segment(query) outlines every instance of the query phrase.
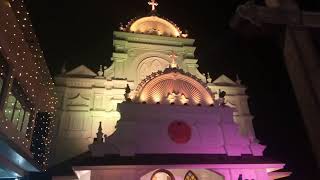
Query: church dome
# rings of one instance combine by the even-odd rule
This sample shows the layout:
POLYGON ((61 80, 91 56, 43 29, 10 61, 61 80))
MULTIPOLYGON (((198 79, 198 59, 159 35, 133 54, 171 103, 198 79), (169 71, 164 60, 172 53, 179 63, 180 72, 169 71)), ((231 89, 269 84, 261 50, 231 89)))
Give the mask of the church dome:
POLYGON ((134 91, 135 96, 134 101, 144 103, 153 104, 157 103, 164 104, 177 104, 181 105, 185 104, 196 105, 213 105, 213 97, 212 93, 208 87, 201 80, 194 76, 189 73, 185 73, 183 70, 175 68, 168 68, 163 71, 159 71, 150 75, 139 84, 135 92, 134 91))
POLYGON ((176 25, 169 21, 154 15, 150 16, 148 16, 137 19, 133 21, 128 24, 128 31, 130 32, 148 34, 159 35, 166 36, 179 37, 183 34, 182 33, 179 28, 176 25))
POLYGON ((188 36, 185 32, 184 34, 177 25, 171 21, 164 18, 159 17, 156 12, 155 8, 158 4, 153 0, 148 3, 148 4, 152 6, 152 10, 149 16, 146 16, 139 18, 132 19, 125 27, 121 26, 120 30, 129 32, 145 34, 158 35, 162 36, 175 37, 182 37, 186 38, 188 36))

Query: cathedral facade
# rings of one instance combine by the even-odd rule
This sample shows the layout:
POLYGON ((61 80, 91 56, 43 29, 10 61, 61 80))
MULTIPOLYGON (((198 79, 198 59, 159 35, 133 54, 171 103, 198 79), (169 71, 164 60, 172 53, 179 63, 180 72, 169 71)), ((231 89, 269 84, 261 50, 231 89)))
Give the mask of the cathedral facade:
POLYGON ((198 61, 194 54, 196 48, 194 44, 195 40, 190 38, 174 23, 157 15, 156 10, 157 2, 151 1, 152 10, 149 15, 131 20, 127 25, 121 26, 119 31, 114 32, 112 63, 110 67, 102 66, 95 72, 82 65, 70 71, 62 70, 61 74, 55 77, 56 89, 60 104, 56 115, 55 138, 53 142, 53 153, 51 163, 56 164, 73 159, 77 162, 73 163, 74 176, 54 177, 58 179, 127 179, 156 180, 183 179, 190 180, 201 179, 220 180, 249 179, 262 180, 273 179, 272 171, 283 168, 284 164, 272 161, 263 157, 264 146, 260 145, 255 137, 252 122, 253 118, 248 109, 246 90, 239 79, 233 80, 224 75, 215 79, 211 78, 209 73, 201 73, 198 69, 198 61))

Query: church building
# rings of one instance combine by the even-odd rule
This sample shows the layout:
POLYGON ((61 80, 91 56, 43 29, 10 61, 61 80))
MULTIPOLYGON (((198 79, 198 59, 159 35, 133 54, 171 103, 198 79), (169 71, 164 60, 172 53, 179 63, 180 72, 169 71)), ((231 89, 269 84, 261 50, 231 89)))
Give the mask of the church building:
POLYGON ((102 66, 95 72, 83 65, 69 71, 63 68, 61 74, 55 77, 56 89, 59 102, 57 109, 55 132, 52 146, 51 165, 53 169, 69 161, 72 166, 72 171, 68 174, 58 174, 52 179, 67 180, 75 179, 84 180, 117 180, 121 179, 132 180, 254 180, 268 180, 287 176, 287 173, 274 172, 283 168, 285 164, 263 157, 265 146, 261 145, 255 137, 252 121, 247 102, 248 98, 245 92, 246 88, 241 83, 240 79, 233 80, 223 74, 216 79, 212 79, 209 73, 199 72, 196 58, 194 54, 196 48, 193 40, 173 22, 160 16, 156 10, 158 3, 152 0, 148 3, 151 7, 151 13, 145 16, 133 19, 114 33, 112 63, 110 67, 102 66))

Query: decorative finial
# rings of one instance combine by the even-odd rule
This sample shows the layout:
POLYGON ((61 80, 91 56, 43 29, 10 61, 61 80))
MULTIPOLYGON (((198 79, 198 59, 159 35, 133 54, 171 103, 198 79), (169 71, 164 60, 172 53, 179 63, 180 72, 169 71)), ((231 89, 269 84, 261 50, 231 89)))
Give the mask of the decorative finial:
POLYGON ((124 28, 123 23, 120 23, 119 31, 120 30, 121 31, 125 31, 125 26, 124 28))
POLYGON ((102 143, 103 141, 103 136, 102 127, 102 123, 100 120, 98 130, 99 131, 95 134, 97 134, 97 143, 102 143))
POLYGON ((124 93, 125 99, 127 101, 131 101, 131 98, 130 100, 129 95, 131 91, 130 86, 127 84, 125 91, 125 95, 124 93))
POLYGON ((180 35, 184 38, 187 38, 188 36, 188 31, 186 29, 185 32, 180 35))
POLYGON ((170 55, 169 53, 169 57, 172 61, 170 65, 171 68, 177 68, 177 64, 176 61, 177 57, 178 57, 174 51, 172 51, 170 55))
POLYGON ((204 76, 205 80, 204 79, 205 83, 207 83, 206 74, 204 73, 201 74, 204 76))
POLYGON ((212 79, 209 72, 207 72, 207 82, 210 83, 212 82, 212 79))
POLYGON ((241 85, 241 78, 240 80, 238 73, 236 76, 236 83, 240 85, 241 85))
POLYGON ((64 62, 61 69, 61 74, 65 74, 67 70, 66 69, 66 62, 64 62))
POLYGON ((103 71, 102 66, 101 64, 98 72, 98 76, 101 77, 103 76, 103 71))
POLYGON ((217 93, 218 96, 216 102, 218 106, 222 106, 225 105, 225 98, 226 92, 225 91, 221 91, 220 88, 217 93))
POLYGON ((158 6, 158 3, 154 0, 152 0, 148 2, 148 6, 149 4, 152 8, 152 12, 154 12, 155 11, 157 6, 158 6))
POLYGON ((219 88, 219 98, 224 98, 226 94, 226 92, 225 91, 221 91, 219 88))

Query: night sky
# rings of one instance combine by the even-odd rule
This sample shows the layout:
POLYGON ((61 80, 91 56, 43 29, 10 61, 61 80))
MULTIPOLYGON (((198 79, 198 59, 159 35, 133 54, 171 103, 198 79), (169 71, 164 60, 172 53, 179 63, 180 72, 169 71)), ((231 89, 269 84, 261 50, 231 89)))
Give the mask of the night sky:
MULTIPOLYGON (((233 0, 195 1, 171 0, 158 0, 158 13, 174 22, 182 29, 188 30, 190 37, 196 39, 196 56, 199 60, 199 72, 210 72, 214 78, 224 74, 234 79, 238 73, 244 85, 248 87, 247 92, 250 97, 249 102, 251 111, 254 116, 254 125, 257 138, 268 147, 265 151, 265 155, 287 163, 287 168, 295 173, 291 179, 298 179, 315 170, 315 163, 312 156, 311 149, 304 127, 303 123, 284 63, 282 54, 283 40, 283 26, 265 25, 259 28, 244 22, 236 28, 230 28, 229 22, 237 6, 245 1, 233 0)), ((67 0, 63 1, 43 0, 28 0, 27 3, 35 30, 52 74, 59 73, 62 65, 65 61, 68 71, 82 63, 96 72, 100 64, 110 66, 111 60, 113 31, 118 29, 121 21, 124 25, 132 18, 146 15, 150 10, 147 4, 147 0, 120 0, 116 1, 104 0, 95 1, 89 0, 67 0)), ((319 11, 320 3, 315 0, 301 3, 302 9, 319 11)))

